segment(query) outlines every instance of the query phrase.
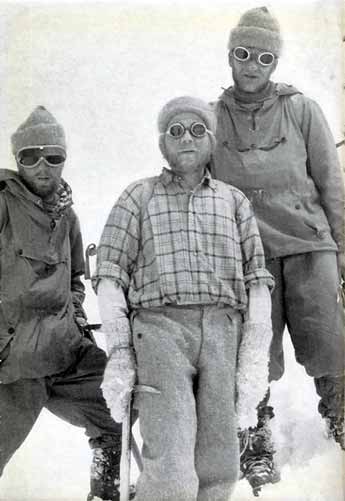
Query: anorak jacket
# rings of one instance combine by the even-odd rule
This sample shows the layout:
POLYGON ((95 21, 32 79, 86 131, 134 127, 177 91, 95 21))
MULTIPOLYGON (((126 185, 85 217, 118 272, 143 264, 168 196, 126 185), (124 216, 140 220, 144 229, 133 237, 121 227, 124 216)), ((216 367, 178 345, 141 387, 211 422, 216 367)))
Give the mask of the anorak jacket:
POLYGON ((1 223, 0 246, 0 383, 7 383, 23 378, 34 378, 43 377, 63 371, 75 360, 76 350, 80 343, 81 334, 74 319, 75 309, 82 309, 81 305, 84 298, 84 287, 80 279, 84 269, 82 242, 78 219, 73 210, 69 207, 64 210, 60 218, 54 219, 44 210, 42 200, 30 192, 22 183, 17 173, 9 170, 0 170, 0 219, 1 223))
POLYGON ((301 94, 298 90, 291 86, 283 84, 274 84, 273 92, 260 102, 247 104, 235 100, 232 87, 224 91, 216 105, 217 120, 217 147, 212 170, 214 177, 238 187, 252 202, 263 242, 266 257, 271 258, 315 251, 344 251, 344 185, 334 140, 323 114, 317 103, 301 94))

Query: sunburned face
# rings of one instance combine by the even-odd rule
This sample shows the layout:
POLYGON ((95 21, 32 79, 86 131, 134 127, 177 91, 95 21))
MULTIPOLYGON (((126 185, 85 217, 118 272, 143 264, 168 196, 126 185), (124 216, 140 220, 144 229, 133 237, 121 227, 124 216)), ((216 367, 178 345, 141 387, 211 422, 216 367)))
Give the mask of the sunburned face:
POLYGON ((232 70, 232 76, 235 84, 240 91, 248 93, 257 93, 265 89, 269 81, 272 74, 276 68, 278 60, 276 57, 271 65, 265 66, 259 63, 258 56, 265 51, 257 48, 246 47, 250 54, 249 60, 244 61, 240 61, 235 58, 233 52, 230 52, 229 57, 229 63, 232 70))
MULTIPOLYGON (((190 128, 193 130, 193 124, 203 124, 206 130, 206 126, 201 118, 194 113, 188 112, 177 114, 168 125, 168 131, 172 124, 181 124, 185 130, 181 137, 173 137, 166 132, 164 139, 165 141, 165 147, 167 159, 172 170, 177 174, 183 176, 192 174, 202 172, 210 159, 211 151, 211 142, 207 132, 199 137, 195 137, 190 128)), ((195 126, 195 133, 200 133, 203 127, 195 126)))

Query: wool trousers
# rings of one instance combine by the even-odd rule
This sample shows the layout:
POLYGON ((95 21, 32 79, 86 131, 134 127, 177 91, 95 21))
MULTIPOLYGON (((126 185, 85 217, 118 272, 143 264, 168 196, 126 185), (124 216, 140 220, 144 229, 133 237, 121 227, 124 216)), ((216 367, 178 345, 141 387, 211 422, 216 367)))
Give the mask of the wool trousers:
POLYGON ((133 340, 137 358, 139 384, 151 386, 159 390, 159 394, 144 392, 137 394, 135 404, 139 411, 140 429, 143 440, 143 471, 138 479, 136 501, 228 501, 239 473, 239 447, 237 435, 237 421, 235 409, 235 386, 237 355, 242 317, 239 313, 227 306, 170 306, 139 310, 133 313, 132 320, 133 340))
POLYGON ((89 438, 91 448, 102 447, 100 448, 118 446, 121 439, 122 425, 114 422, 104 399, 100 387, 106 362, 106 353, 90 341, 83 339, 79 348, 76 363, 63 372, 56 375, 35 379, 23 379, 7 384, 0 385, 0 477, 4 467, 16 450, 23 442, 31 430, 41 411, 45 407, 57 416, 74 425, 85 428, 86 434, 89 438))
POLYGON ((283 335, 285 327, 287 327, 294 347, 297 362, 304 366, 308 375, 317 378, 327 375, 338 376, 343 374, 344 366, 344 329, 342 305, 339 296, 339 279, 336 256, 335 252, 327 252, 321 251, 289 256, 275 259, 267 260, 266 266, 275 279, 275 288, 272 295, 272 313, 273 335, 270 357, 270 380, 278 380, 284 372, 283 335))
POLYGON ((343 415, 344 395, 344 353, 345 343, 344 320, 344 312, 339 292, 339 276, 336 253, 320 251, 267 260, 266 266, 275 278, 275 288, 272 295, 272 314, 273 336, 270 353, 270 380, 278 380, 284 372, 283 334, 286 326, 289 332, 294 348, 296 360, 304 367, 308 375, 314 378, 317 391, 320 397, 319 410, 322 416, 332 416, 343 415))

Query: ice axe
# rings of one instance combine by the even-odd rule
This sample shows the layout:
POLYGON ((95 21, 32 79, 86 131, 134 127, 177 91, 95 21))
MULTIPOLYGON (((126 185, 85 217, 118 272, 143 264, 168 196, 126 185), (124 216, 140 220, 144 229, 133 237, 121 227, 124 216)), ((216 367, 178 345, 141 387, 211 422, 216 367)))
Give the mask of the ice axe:
POLYGON ((90 264, 90 256, 92 256, 96 255, 97 249, 97 248, 96 244, 92 243, 88 245, 85 251, 85 269, 84 276, 86 280, 90 279, 91 277, 90 264))
POLYGON ((140 471, 142 471, 142 464, 140 452, 131 431, 132 419, 131 419, 133 399, 133 392, 137 393, 141 392, 145 393, 158 394, 161 392, 153 387, 139 384, 134 386, 133 390, 130 397, 122 424, 122 444, 120 466, 120 501, 129 501, 130 497, 130 471, 131 451, 132 451, 140 471), (132 438, 134 447, 132 448, 132 438))

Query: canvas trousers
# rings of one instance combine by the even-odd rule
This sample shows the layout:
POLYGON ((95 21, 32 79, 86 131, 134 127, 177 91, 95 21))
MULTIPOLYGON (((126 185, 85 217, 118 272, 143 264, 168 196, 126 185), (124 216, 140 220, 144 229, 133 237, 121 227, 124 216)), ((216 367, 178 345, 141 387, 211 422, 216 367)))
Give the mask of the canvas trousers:
POLYGON ((43 408, 50 410, 53 414, 74 425, 85 428, 86 434, 89 438, 91 448, 119 446, 122 426, 114 422, 104 400, 100 387, 106 362, 106 353, 87 339, 83 339, 78 351, 76 363, 60 374, 38 379, 23 379, 7 384, 0 384, 0 477, 6 464, 28 435, 43 408))
POLYGON ((152 309, 142 309, 134 312, 132 318, 133 341, 137 358, 139 384, 148 385, 159 390, 159 394, 137 393, 135 404, 139 411, 140 429, 143 440, 142 454, 144 467, 137 483, 136 501, 228 501, 239 473, 239 447, 237 435, 237 421, 235 409, 235 385, 237 356, 242 318, 240 313, 227 306, 168 306, 152 309))

